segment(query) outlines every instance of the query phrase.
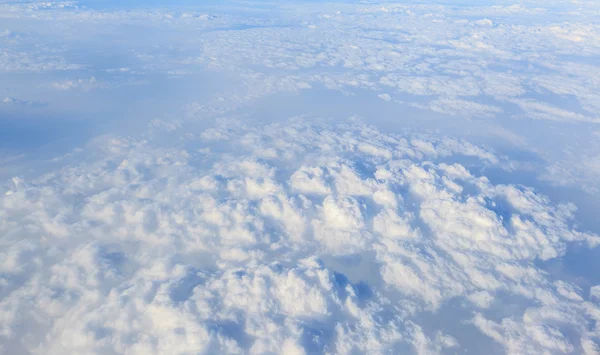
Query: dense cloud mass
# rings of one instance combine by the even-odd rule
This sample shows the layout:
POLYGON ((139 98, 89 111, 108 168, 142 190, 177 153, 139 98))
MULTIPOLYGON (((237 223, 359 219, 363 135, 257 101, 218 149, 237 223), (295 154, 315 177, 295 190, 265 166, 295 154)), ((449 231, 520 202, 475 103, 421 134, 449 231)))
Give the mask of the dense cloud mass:
POLYGON ((600 196, 600 5, 592 1, 490 1, 450 5, 435 1, 311 2, 177 2, 158 8, 145 3, 0 1, 0 354, 458 354, 600 354, 600 279, 597 275, 600 226, 596 218, 600 196))
POLYGON ((2 243, 2 334, 5 352, 57 353, 321 353, 380 353, 410 350, 425 354, 461 347, 461 337, 482 338, 476 332, 487 335, 511 353, 596 352, 600 303, 577 287, 546 274, 534 261, 560 257, 569 241, 597 245, 600 237, 579 231, 572 226, 573 204, 557 205, 528 187, 493 184, 484 176, 474 175, 456 160, 467 157, 487 166, 500 163, 493 152, 456 139, 413 135, 386 134, 360 122, 334 125, 319 123, 305 116, 258 128, 246 127, 242 121, 220 122, 218 130, 187 131, 181 144, 165 146, 134 138, 106 138, 88 147, 98 158, 66 167, 28 182, 15 177, 4 189, 0 207, 2 243), (435 318, 443 309, 453 317, 440 322, 435 318))

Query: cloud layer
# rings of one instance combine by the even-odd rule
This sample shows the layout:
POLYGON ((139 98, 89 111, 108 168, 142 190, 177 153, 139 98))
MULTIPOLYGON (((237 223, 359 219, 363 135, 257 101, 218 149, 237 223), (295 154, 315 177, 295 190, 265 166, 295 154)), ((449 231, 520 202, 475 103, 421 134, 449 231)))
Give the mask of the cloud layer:
POLYGON ((163 8, 139 8, 71 2, 0 2, 0 133, 0 190, 0 354, 436 354, 441 353, 600 354, 600 280, 590 273, 578 278, 559 266, 578 249, 595 256, 600 239, 596 211, 600 187, 600 67, 600 6, 592 1, 530 1, 516 6, 494 1, 473 5, 377 3, 235 2, 204 3, 193 9, 171 3, 163 8), (52 141, 74 138, 60 154, 52 150, 52 141))
POLYGON ((285 122, 254 128, 234 119, 218 122, 216 131, 175 128, 169 135, 182 135, 183 143, 164 145, 153 139, 107 137, 99 140, 81 152, 87 161, 68 165, 31 182, 16 178, 4 186, 0 201, 1 265, 0 335, 5 353, 145 353, 378 353, 407 351, 424 354, 471 348, 477 341, 493 340, 496 348, 512 353, 596 352, 600 334, 598 294, 554 278, 539 268, 536 261, 562 256, 568 243, 599 244, 599 237, 572 228, 573 205, 555 205, 534 190, 521 186, 492 184, 486 177, 474 175, 456 160, 473 159, 487 166, 500 162, 494 153, 464 141, 409 134, 387 134, 359 122, 333 125, 302 116, 285 122))

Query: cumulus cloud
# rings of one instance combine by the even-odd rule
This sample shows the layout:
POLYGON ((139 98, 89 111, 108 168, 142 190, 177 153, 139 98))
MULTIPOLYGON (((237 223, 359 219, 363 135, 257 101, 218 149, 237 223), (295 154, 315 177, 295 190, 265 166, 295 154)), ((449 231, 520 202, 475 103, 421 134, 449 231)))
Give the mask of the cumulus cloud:
POLYGON ((79 89, 84 91, 88 91, 98 87, 99 83, 98 85, 96 78, 92 76, 88 79, 84 79, 72 80, 61 82, 53 82, 50 86, 54 89, 62 91, 66 91, 75 89, 79 89))
MULTIPOLYGON (((598 244, 598 236, 572 229, 573 205, 555 205, 531 188, 493 184, 484 176, 476 176, 454 159, 469 153, 485 164, 497 164, 493 153, 449 138, 388 134, 363 124, 339 125, 315 123, 307 117, 252 129, 234 120, 219 122, 233 134, 228 151, 210 153, 214 140, 199 138, 198 143, 208 148, 195 152, 180 146, 130 138, 104 138, 86 149, 103 151, 97 158, 70 165, 31 181, 15 178, 3 187, 0 205, 3 262, 0 266, 2 291, 0 336, 6 353, 182 353, 197 352, 224 353, 375 353, 408 351, 425 354, 471 345, 456 334, 451 324, 468 321, 481 332, 472 338, 488 336, 509 352, 533 353, 595 350, 599 335, 595 323, 584 321, 599 309, 594 287, 589 300, 578 288, 564 281, 553 283, 535 261, 562 256, 568 242, 598 244), (423 320, 422 314, 439 312, 456 299, 464 303, 462 318, 444 320, 451 325, 444 327, 423 320), (255 156, 266 141, 276 152, 262 159, 255 156), (514 298, 519 306, 506 313, 505 298, 514 298)), ((190 133, 190 128, 174 126, 169 134, 190 133)))
MULTIPOLYGON (((543 195, 536 179, 597 193, 600 147, 581 138, 562 160, 552 154, 573 137, 594 138, 598 133, 581 134, 598 122, 600 73, 590 58, 598 57, 598 31, 591 3, 452 6, 441 4, 271 4, 252 15, 240 15, 237 7, 228 4, 220 14, 168 9, 92 10, 71 2, 0 3, 0 18, 11 19, 0 36, 0 70, 8 79, 0 85, 7 94, 0 107, 37 105, 14 97, 64 97, 54 92, 106 88, 74 110, 80 116, 125 99, 128 106, 115 117, 126 117, 138 102, 182 103, 184 113, 175 110, 164 117, 143 106, 148 125, 126 121, 143 132, 128 134, 123 126, 47 163, 48 171, 14 168, 15 176, 0 184, 0 354, 120 353, 133 354, 240 353, 330 354, 439 353, 481 350, 524 354, 597 353, 600 346, 600 286, 548 271, 546 263, 564 257, 570 247, 595 248, 600 238, 577 221, 577 204, 543 195), (133 93, 113 82, 132 75, 149 86, 133 93), (482 125, 506 138, 501 145, 477 134, 482 125), (125 29, 131 34, 116 45, 101 41, 125 29), (531 180, 522 177, 518 168, 530 165, 539 170, 531 180), (354 109, 369 113, 367 117, 344 119, 354 109), (194 97, 201 90, 212 91, 206 101, 194 97), (537 147, 537 135, 552 133, 537 147), (430 124, 430 114, 444 117, 430 124), (205 88, 214 82, 226 88, 205 88), (20 95, 36 89, 37 96, 20 95)), ((22 162, 30 155, 12 154, 0 163, 22 162)))

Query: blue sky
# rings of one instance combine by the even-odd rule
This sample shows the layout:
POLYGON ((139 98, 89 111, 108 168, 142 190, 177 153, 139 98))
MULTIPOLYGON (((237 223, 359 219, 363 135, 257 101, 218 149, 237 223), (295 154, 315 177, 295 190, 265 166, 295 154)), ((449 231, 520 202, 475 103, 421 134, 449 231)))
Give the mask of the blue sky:
POLYGON ((0 354, 117 353, 169 354, 258 353, 315 354, 390 353, 442 354, 471 353, 598 353, 600 345, 600 281, 596 276, 600 224, 596 218, 600 191, 600 6, 592 1, 452 2, 423 0, 411 2, 293 1, 150 2, 146 1, 0 2, 0 354))

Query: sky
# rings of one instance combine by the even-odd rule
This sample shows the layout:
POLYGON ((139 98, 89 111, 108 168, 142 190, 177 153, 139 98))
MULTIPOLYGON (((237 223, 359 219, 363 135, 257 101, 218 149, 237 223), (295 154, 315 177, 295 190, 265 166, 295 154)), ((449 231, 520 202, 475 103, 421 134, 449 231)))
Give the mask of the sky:
POLYGON ((600 220, 600 4, 595 1, 477 1, 284 1, 0 1, 0 354, 582 354, 600 354, 600 220))

